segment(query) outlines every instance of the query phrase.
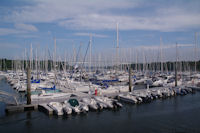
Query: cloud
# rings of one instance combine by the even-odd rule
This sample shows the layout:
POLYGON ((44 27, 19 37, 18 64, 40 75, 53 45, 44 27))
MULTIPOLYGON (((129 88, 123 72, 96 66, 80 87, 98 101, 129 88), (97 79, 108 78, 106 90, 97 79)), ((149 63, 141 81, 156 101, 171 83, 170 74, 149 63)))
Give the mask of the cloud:
POLYGON ((34 26, 35 25, 21 23, 16 23, 15 26, 16 29, 30 31, 34 31, 35 32, 39 30, 34 26))
POLYGON ((90 14, 89 15, 85 15, 79 16, 77 18, 69 20, 63 21, 58 22, 61 26, 65 26, 67 28, 80 29, 84 29, 101 30, 106 29, 111 30, 116 29, 116 23, 119 22, 119 29, 122 30, 147 30, 168 31, 177 31, 175 30, 181 31, 190 28, 192 28, 200 26, 200 16, 199 14, 189 15, 191 14, 174 15, 156 16, 146 17, 128 16, 110 15, 90 14))
POLYGON ((134 7, 136 2, 133 2, 129 1, 125 2, 122 0, 116 0, 115 2, 111 1, 104 0, 86 1, 78 0, 72 1, 60 0, 59 2, 54 0, 34 0, 34 4, 21 7, 17 10, 12 11, 11 15, 5 17, 6 20, 12 20, 16 22, 31 22, 29 23, 36 22, 52 22, 57 20, 68 19, 75 16, 79 14, 81 15, 85 14, 85 15, 92 12, 101 12, 105 10, 115 9, 119 9, 128 8, 134 7))
MULTIPOLYGON (((55 23, 68 29, 106 30, 112 30, 116 28, 115 24, 119 21, 119 26, 120 30, 147 30, 166 31, 164 32, 173 31, 181 31, 193 28, 198 28, 200 25, 200 11, 198 10, 198 6, 194 6, 200 4, 200 2, 191 2, 183 3, 177 2, 172 6, 168 6, 169 4, 165 1, 157 3, 155 2, 148 3, 147 1, 143 0, 137 0, 133 1, 129 0, 121 0, 109 1, 105 0, 85 1, 79 0, 73 1, 59 0, 61 1, 47 0, 34 0, 34 4, 21 7, 17 10, 12 10, 10 15, 5 16, 4 19, 6 21, 12 21, 16 23, 55 23)), ((29 25, 28 28, 34 30, 34 28, 29 25)), ((28 27, 23 25, 21 25, 21 27, 28 27)))
POLYGON ((91 34, 92 37, 103 38, 107 38, 109 36, 100 34, 92 33, 85 33, 81 32, 79 33, 74 33, 74 35, 79 36, 90 36, 91 34))
POLYGON ((0 36, 5 35, 13 34, 26 33, 25 31, 15 29, 5 28, 0 28, 0 36))

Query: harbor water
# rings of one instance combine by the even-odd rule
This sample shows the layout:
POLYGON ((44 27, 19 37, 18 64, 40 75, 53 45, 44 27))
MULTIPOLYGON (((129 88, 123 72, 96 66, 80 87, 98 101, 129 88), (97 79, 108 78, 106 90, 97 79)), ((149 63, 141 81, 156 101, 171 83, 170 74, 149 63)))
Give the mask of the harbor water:
MULTIPOLYGON (((95 133, 115 133, 120 132, 127 133, 131 132, 132 133, 142 132, 155 133, 200 133, 200 93, 196 92, 195 94, 189 94, 184 96, 180 96, 164 99, 160 99, 154 100, 149 103, 144 103, 137 105, 135 105, 124 103, 122 108, 115 110, 90 111, 86 114, 72 115, 59 117, 55 116, 49 116, 43 113, 38 111, 22 112, 10 114, 7 114, 4 112, 5 108, 5 104, 2 102, 0 102, 0 133, 15 133, 19 132, 42 133, 46 132, 51 133, 62 133, 66 132, 71 133, 84 133, 82 132, 90 133, 88 132, 95 133)), ((8 84, 5 79, 0 82, 0 90, 5 90, 9 92, 14 94, 15 92, 8 84)))

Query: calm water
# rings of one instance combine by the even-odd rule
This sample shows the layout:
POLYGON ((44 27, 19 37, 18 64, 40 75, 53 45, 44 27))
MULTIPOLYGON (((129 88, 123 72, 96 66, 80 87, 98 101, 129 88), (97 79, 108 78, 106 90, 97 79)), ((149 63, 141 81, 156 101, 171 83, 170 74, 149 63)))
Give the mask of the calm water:
MULTIPOLYGON (((4 111, 5 104, 0 103, 0 133, 17 132, 33 132, 42 133, 46 132, 51 133, 51 132, 62 133, 67 132, 65 133, 80 132, 80 133, 87 132, 101 132, 114 133, 118 132, 129 133, 127 132, 135 133, 139 132, 156 133, 192 133, 190 132, 199 133, 200 131, 200 93, 198 92, 194 94, 189 94, 185 96, 180 96, 163 100, 159 99, 147 104, 135 105, 124 104, 123 103, 124 107, 118 110, 105 110, 98 112, 90 112, 86 114, 75 115, 59 117, 53 116, 50 117, 41 112, 37 111, 18 113, 6 115, 4 111)), ((0 89, 6 89, 14 94, 15 92, 11 90, 5 81, 0 81, 0 89)))

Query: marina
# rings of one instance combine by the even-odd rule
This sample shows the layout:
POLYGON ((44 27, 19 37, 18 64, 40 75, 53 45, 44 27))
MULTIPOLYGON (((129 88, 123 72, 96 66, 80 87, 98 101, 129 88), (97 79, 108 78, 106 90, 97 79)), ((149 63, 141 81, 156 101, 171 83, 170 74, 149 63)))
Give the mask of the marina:
POLYGON ((7 72, 9 73, 2 72, 1 78, 1 82, 5 82, 17 93, 18 97, 8 93, 5 91, 1 91, 1 95, 6 95, 13 98, 13 103, 6 106, 5 111, 7 113, 23 111, 38 110, 42 111, 50 115, 69 115, 72 113, 79 114, 82 112, 87 112, 90 110, 99 110, 106 109, 123 108, 123 105, 119 102, 126 103, 135 104, 148 103, 158 99, 163 99, 171 97, 183 96, 188 94, 192 94, 199 90, 198 85, 200 81, 198 78, 198 74, 191 75, 191 74, 183 76, 183 79, 178 80, 183 82, 178 86, 175 85, 176 79, 172 80, 165 77, 174 77, 166 74, 161 75, 159 80, 153 81, 154 76, 142 79, 140 75, 137 74, 140 79, 136 80, 130 77, 135 77, 130 74, 129 75, 129 80, 122 81, 116 80, 102 80, 90 81, 86 80, 86 82, 75 80, 74 81, 68 77, 66 77, 72 85, 73 89, 68 88, 71 86, 69 83, 67 87, 63 87, 59 82, 63 83, 62 74, 59 74, 60 78, 56 77, 61 80, 58 81, 56 86, 51 83, 52 87, 48 87, 50 82, 48 80, 54 77, 48 77, 48 76, 43 79, 35 80, 32 79, 26 80, 24 75, 27 75, 27 79, 32 77, 30 75, 21 73, 7 72), (25 91, 20 91, 23 86, 28 88, 24 90, 25 91), (163 84, 157 84, 158 87, 154 84, 159 81, 163 84), (195 79, 195 83, 192 77, 196 77, 195 79), (87 88, 89 89, 82 89, 82 87, 87 88), (73 86, 75 82, 77 86, 73 86), (107 87, 105 90, 105 82, 107 87), (19 77, 16 80, 15 76, 19 77), (94 83, 98 82, 98 85, 94 83), (45 87, 41 87, 42 84, 45 87), (60 87, 62 89, 57 89, 60 87), (140 82, 140 85, 137 84, 140 82), (33 89, 31 86, 34 86, 33 89), (30 96, 27 95, 30 93, 30 96), (30 90, 28 89, 30 87, 30 90))
MULTIPOLYGON (((188 64, 187 63, 177 62, 171 63, 172 68, 165 67, 161 67, 160 62, 156 63, 146 63, 146 68, 144 69, 145 64, 137 63, 118 64, 120 65, 101 68, 75 66, 66 66, 62 68, 62 63, 58 61, 52 61, 52 64, 45 66, 40 66, 41 63, 47 61, 36 61, 36 59, 30 59, 23 61, 11 61, 13 65, 9 70, 2 67, 2 71, 0 71, 0 82, 1 114, 0 129, 5 132, 11 126, 16 126, 12 124, 6 124, 6 118, 8 118, 8 123, 12 121, 11 116, 16 116, 20 115, 20 119, 24 117, 29 124, 21 129, 25 131, 29 130, 33 131, 39 129, 31 128, 31 121, 37 122, 42 121, 41 117, 51 125, 59 121, 63 124, 68 123, 72 132, 82 132, 81 128, 86 132, 91 132, 90 129, 76 125, 78 120, 79 125, 82 120, 86 120, 89 125, 93 121, 99 121, 104 128, 98 131, 115 132, 125 130, 124 127, 112 128, 107 127, 106 122, 100 119, 104 119, 120 125, 128 124, 129 131, 144 132, 163 132, 167 131, 174 132, 199 132, 199 128, 196 124, 181 128, 182 123, 177 120, 182 118, 185 125, 189 114, 194 113, 196 117, 199 115, 198 111, 200 107, 198 100, 200 97, 200 80, 199 67, 196 71, 192 68, 196 68, 199 63, 194 66, 193 65, 184 69, 179 68, 188 64), (157 129, 152 126, 152 121, 159 125, 160 117, 167 123, 161 126, 157 129), (171 120, 176 122, 174 123, 166 122, 171 120), (74 125, 70 125, 67 121, 74 123, 74 125), (78 126, 78 129, 71 129, 75 126, 78 126), (131 122, 138 126, 129 125, 131 122), (155 65, 155 70, 150 67, 155 65), (32 118, 35 114, 37 119, 32 118), (147 130, 141 128, 146 126, 147 130), (49 70, 44 69, 50 67, 49 70), (154 110, 154 105, 157 110, 154 110), (160 66, 157 68, 158 63, 160 66)), ((44 128, 44 131, 55 132, 55 128, 44 128)), ((99 128, 97 122, 91 129, 95 130, 99 128)), ((190 121, 198 121, 198 119, 190 119, 190 121)), ((60 132, 66 129, 63 127, 60 132)), ((4 61, 3 66, 7 66, 4 61)), ((42 130, 36 132, 44 132, 42 130)), ((168 64, 164 62, 162 64, 168 64)), ((193 115, 189 117, 195 117, 193 115)))
MULTIPOLYGON (((95 130, 95 132, 122 132, 126 131, 129 132, 130 130, 134 132, 148 132, 152 133, 159 132, 199 132, 200 130, 198 123, 200 117, 199 114, 199 110, 200 106, 199 102, 200 98, 200 94, 197 90, 196 93, 191 93, 184 96, 168 97, 170 98, 160 99, 154 100, 149 103, 137 104, 130 104, 122 102, 123 107, 116 110, 111 110, 105 109, 97 111, 89 111, 88 113, 74 114, 61 116, 53 115, 53 109, 46 105, 39 106, 38 107, 38 111, 30 111, 10 113, 6 115, 4 111, 6 107, 5 104, 0 104, 1 108, 0 115, 0 128, 2 132, 14 132, 12 131, 21 132, 52 132, 62 132, 66 130, 70 132, 91 132, 95 130), (114 123, 115 128, 110 128, 110 123, 114 123), (44 106, 45 107, 49 109, 41 110, 44 106), (47 112, 45 113, 43 112, 49 110, 49 116, 47 112), (48 126, 48 129, 43 127, 48 126)), ((3 85, 1 80, 1 89, 4 85, 8 90, 8 88, 5 81, 3 85)))
POLYGON ((23 0, 0 0, 0 93, 0 133, 63 133, 67 132, 72 133, 164 133, 200 133, 200 48, 199 44, 200 32, 200 1, 196 0, 161 0, 157 1, 139 0, 83 0, 66 0, 33 0, 29 1, 23 0))

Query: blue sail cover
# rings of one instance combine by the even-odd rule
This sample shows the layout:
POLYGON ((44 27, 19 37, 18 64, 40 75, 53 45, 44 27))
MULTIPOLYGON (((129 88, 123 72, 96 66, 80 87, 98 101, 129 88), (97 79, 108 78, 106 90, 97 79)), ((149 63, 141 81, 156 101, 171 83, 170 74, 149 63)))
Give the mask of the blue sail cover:
POLYGON ((40 83, 40 79, 38 80, 34 79, 36 80, 31 80, 31 83, 40 83))
POLYGON ((118 82, 120 80, 117 79, 113 79, 115 80, 104 80, 101 82, 118 82))
POLYGON ((108 88, 109 86, 109 84, 105 82, 99 81, 94 81, 91 83, 98 85, 103 86, 101 87, 108 88))
POLYGON ((56 89, 55 84, 53 87, 49 88, 42 88, 40 89, 47 90, 55 90, 56 89))

